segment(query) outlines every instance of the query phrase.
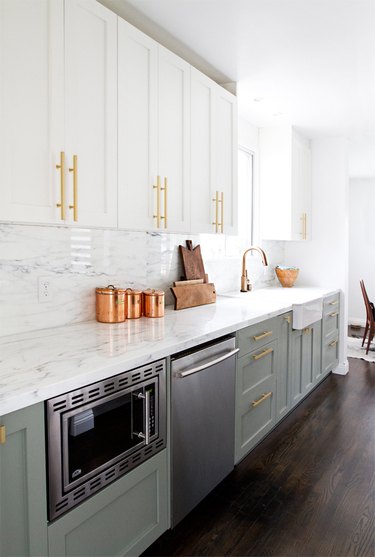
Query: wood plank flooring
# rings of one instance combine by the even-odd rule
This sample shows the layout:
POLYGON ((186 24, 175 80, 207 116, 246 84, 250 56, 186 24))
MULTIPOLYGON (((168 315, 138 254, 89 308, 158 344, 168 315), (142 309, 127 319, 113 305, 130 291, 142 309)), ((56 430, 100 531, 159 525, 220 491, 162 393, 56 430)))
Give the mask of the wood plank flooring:
POLYGON ((254 556, 375 557, 375 513, 374 506, 375 470, 375 364, 356 359, 349 359, 350 371, 346 376, 331 375, 247 457, 235 469, 204 501, 173 530, 167 532, 143 554, 149 556, 254 556))

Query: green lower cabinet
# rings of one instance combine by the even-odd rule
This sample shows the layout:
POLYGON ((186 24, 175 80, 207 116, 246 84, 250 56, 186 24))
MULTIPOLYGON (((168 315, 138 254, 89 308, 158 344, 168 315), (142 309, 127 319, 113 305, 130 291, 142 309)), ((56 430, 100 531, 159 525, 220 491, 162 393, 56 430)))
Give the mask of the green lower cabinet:
POLYGON ((44 408, 42 403, 5 415, 0 418, 0 423, 6 436, 4 444, 0 444, 0 557, 25 556, 46 557, 48 553, 47 544, 47 519, 45 453, 44 408))
POLYGON ((332 336, 324 341, 322 348, 322 378, 329 374, 330 371, 332 371, 338 363, 339 359, 339 340, 338 333, 334 332, 332 336))
POLYGON ((237 463, 264 437, 267 432, 271 430, 275 423, 276 391, 276 372, 278 361, 278 342, 274 341, 238 359, 237 364, 236 397, 235 457, 237 463))
POLYGON ((298 403, 316 384, 317 380, 321 372, 321 344, 322 340, 321 325, 321 321, 319 321, 302 330, 292 330, 291 335, 290 382, 290 395, 291 407, 298 403))
POLYGON ((167 451, 164 450, 77 507, 48 526, 49 557, 91 557, 139 555, 169 527, 169 505, 167 451))

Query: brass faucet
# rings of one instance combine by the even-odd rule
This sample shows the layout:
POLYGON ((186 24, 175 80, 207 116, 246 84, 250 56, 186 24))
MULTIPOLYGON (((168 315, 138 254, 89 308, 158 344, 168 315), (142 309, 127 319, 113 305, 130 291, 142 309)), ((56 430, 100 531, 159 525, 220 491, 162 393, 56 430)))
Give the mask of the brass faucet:
POLYGON ((257 251, 261 256, 263 265, 266 266, 268 265, 267 259, 265 253, 261 248, 257 247, 251 247, 245 251, 243 255, 242 264, 241 287, 240 291, 243 292, 252 291, 252 286, 249 280, 248 275, 246 268, 246 254, 251 251, 257 251))

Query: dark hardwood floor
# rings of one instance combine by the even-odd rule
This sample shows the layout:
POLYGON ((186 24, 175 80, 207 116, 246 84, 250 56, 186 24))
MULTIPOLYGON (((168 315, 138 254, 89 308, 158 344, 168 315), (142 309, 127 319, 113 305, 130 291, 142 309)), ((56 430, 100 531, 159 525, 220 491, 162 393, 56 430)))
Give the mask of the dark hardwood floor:
POLYGON ((375 556, 375 512, 374 508, 375 466, 375 364, 357 359, 349 359, 350 371, 346 376, 331 375, 247 457, 235 469, 204 501, 173 530, 167 532, 145 552, 145 556, 177 555, 182 556, 301 556, 371 557, 375 556))

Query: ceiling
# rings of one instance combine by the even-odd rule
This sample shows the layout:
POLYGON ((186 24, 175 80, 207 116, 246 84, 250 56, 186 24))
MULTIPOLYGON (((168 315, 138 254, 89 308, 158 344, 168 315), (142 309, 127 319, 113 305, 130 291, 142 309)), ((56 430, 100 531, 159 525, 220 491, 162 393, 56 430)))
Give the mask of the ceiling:
POLYGON ((324 135, 346 135, 355 150, 366 144, 367 151, 375 152, 375 0, 100 0, 105 4, 169 48, 218 81, 236 82, 240 114, 256 126, 278 125, 285 122, 293 124, 309 137, 318 137, 324 135))

